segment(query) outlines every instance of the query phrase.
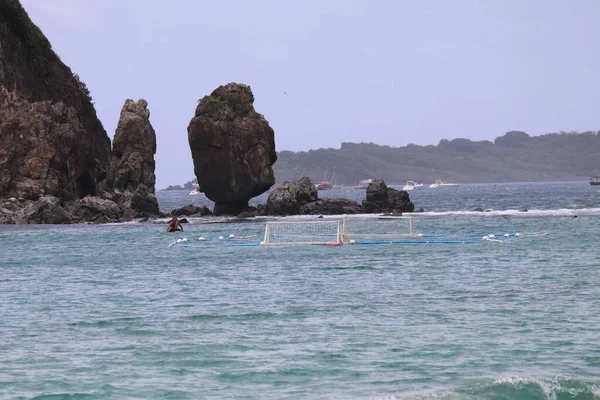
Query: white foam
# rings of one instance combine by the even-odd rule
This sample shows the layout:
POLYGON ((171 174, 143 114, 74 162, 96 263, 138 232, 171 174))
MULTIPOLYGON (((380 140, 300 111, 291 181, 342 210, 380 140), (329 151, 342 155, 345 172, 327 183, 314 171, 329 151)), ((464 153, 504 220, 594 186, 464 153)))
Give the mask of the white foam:
POLYGON ((537 209, 530 209, 526 212, 515 209, 501 210, 491 210, 483 212, 477 211, 449 211, 437 212, 433 211, 420 213, 405 213, 404 216, 423 217, 442 217, 446 216, 451 217, 475 217, 479 218, 498 217, 519 217, 523 218, 538 217, 566 217, 574 215, 582 215, 600 216, 600 208, 581 208, 576 210, 567 208, 562 208, 560 209, 551 209, 547 210, 537 209))
MULTIPOLYGON (((422 218, 435 217, 448 217, 481 218, 514 217, 528 218, 535 217, 566 217, 574 215, 583 216, 600 216, 600 208, 580 208, 576 210, 569 208, 562 208, 560 209, 530 209, 526 212, 517 209, 497 210, 488 210, 484 212, 476 211, 430 211, 424 212, 402 213, 404 217, 422 218)), ((314 215, 276 216, 268 216, 268 220, 287 220, 291 221, 298 220, 322 220, 339 219, 345 216, 354 219, 361 219, 359 218, 371 219, 381 217, 381 213, 373 214, 350 214, 324 215, 320 218, 314 215)))

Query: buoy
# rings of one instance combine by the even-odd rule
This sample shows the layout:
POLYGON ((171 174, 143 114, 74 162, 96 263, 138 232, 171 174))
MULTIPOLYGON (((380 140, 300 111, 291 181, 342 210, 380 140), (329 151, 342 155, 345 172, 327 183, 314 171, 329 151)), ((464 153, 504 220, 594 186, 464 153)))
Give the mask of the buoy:
POLYGON ((219 236, 218 239, 218 240, 222 240, 225 238, 223 236, 219 236))
POLYGON ((484 240, 486 240, 490 238, 488 237, 490 236, 486 235, 481 238, 484 240))
POLYGON ((230 234, 229 237, 231 239, 232 239, 236 236, 234 234, 230 234))
POLYGON ((507 233, 503 235, 505 236, 503 237, 507 237, 511 236, 507 233))
POLYGON ((267 243, 265 241, 261 241, 260 244, 260 245, 264 245, 267 243))
POLYGON ((185 242, 189 240, 187 238, 183 238, 182 241, 183 242, 185 242))
POLYGON ((176 243, 181 243, 182 241, 182 239, 178 239, 177 238, 176 243))
POLYGON ((201 238, 200 236, 198 240, 201 241, 205 241, 206 239, 205 238, 201 236, 201 238))
POLYGON ((422 237, 424 235, 422 233, 418 233, 417 235, 418 237, 422 237))
POLYGON ((521 234, 519 233, 515 233, 516 238, 517 237, 521 236, 521 234))
POLYGON ((349 244, 354 244, 357 242, 353 239, 349 241, 349 244))
POLYGON ((493 234, 489 234, 488 237, 491 238, 495 238, 495 235, 493 234))

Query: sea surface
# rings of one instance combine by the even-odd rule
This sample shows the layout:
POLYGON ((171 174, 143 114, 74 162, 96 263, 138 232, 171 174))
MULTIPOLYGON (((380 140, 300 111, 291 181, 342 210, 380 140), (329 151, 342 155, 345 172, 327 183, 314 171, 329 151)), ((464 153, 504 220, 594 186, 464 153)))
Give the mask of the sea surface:
MULTIPOLYGON (((332 246, 257 246, 264 232, 265 218, 242 222, 226 218, 191 219, 183 233, 167 233, 165 220, 121 224, 48 226, 42 225, 0 226, 0 399, 531 399, 600 399, 600 188, 582 182, 463 185, 445 189, 419 188, 410 193, 412 201, 425 212, 413 215, 418 244, 406 241, 384 244, 332 246), (188 239, 169 247, 177 239, 188 239)), ((211 204, 206 198, 181 192, 157 192, 163 212, 189 203, 211 204)), ((397 228, 389 221, 365 217, 359 223, 365 230, 388 233, 397 228)), ((321 196, 362 199, 365 191, 347 187, 338 191, 319 192, 321 196)), ((305 217, 277 218, 281 221, 310 220, 305 217)))

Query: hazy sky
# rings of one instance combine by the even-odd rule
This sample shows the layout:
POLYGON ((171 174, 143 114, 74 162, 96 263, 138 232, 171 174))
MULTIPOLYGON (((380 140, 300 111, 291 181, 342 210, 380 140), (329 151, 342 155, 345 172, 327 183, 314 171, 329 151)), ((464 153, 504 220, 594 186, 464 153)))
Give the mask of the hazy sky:
POLYGON ((367 142, 397 146, 409 144, 437 144, 442 138, 466 137, 475 140, 491 140, 509 130, 523 130, 532 135, 561 131, 600 130, 598 99, 600 91, 600 1, 506 0, 405 1, 395 0, 215 0, 211 1, 177 0, 21 0, 24 8, 49 39, 55 51, 89 86, 101 121, 112 139, 125 98, 147 99, 157 137, 156 172, 158 189, 193 179, 193 166, 186 132, 198 99, 231 80, 250 85, 255 95, 255 107, 274 127, 277 150, 304 150, 325 147, 339 148, 342 141, 367 142))

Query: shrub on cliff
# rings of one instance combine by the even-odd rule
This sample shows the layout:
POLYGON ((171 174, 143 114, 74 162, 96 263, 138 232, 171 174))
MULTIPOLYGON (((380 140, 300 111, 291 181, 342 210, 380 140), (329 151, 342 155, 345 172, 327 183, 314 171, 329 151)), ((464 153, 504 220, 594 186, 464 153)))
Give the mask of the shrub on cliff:
POLYGON ((93 99, 88 88, 86 84, 82 81, 77 73, 73 73, 73 77, 77 83, 77 85, 83 97, 89 101, 90 103, 94 104, 93 99))

